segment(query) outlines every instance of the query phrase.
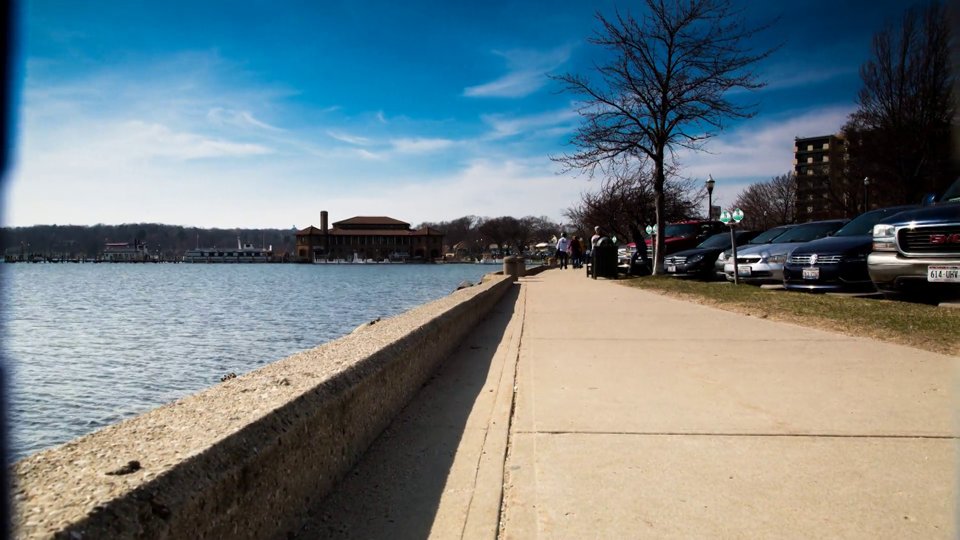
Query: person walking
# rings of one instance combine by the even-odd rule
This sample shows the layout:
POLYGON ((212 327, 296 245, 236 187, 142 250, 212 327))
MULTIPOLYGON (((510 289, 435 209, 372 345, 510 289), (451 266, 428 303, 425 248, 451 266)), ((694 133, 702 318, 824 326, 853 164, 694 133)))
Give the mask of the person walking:
POLYGON ((567 262, 569 245, 569 241, 563 231, 557 242, 556 247, 558 262, 561 269, 567 269, 567 262))
POLYGON ((580 268, 582 265, 582 260, 583 252, 582 245, 578 236, 574 236, 570 241, 570 245, 571 263, 574 269, 580 268))

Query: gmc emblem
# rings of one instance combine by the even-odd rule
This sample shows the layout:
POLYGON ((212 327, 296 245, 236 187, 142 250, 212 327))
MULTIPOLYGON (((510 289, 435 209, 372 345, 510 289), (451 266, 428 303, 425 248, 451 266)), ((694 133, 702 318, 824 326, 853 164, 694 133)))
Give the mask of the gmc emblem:
POLYGON ((937 245, 950 244, 960 244, 960 233, 955 233, 951 234, 931 234, 929 238, 931 244, 937 245))

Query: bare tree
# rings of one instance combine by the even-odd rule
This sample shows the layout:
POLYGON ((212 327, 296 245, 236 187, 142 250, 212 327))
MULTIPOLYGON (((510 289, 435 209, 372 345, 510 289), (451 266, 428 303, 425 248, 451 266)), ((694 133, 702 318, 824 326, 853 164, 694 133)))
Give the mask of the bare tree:
MULTIPOLYGON (((610 168, 611 175, 603 179, 599 191, 583 193, 579 204, 564 213, 586 235, 592 234, 593 226, 600 226, 608 233, 623 239, 630 239, 638 245, 644 243, 644 231, 646 225, 654 223, 656 219, 656 199, 652 172, 641 163, 624 163, 610 168)), ((669 221, 678 221, 696 217, 704 195, 703 189, 694 185, 696 181, 689 179, 676 179, 665 186, 665 218, 669 221)))
MULTIPOLYGON (((580 95, 585 100, 579 110, 583 122, 571 142, 579 149, 575 153, 556 158, 570 169, 584 170, 592 175, 596 169, 639 159, 650 159, 654 165, 653 184, 657 225, 662 231, 665 224, 665 205, 666 163, 678 148, 698 150, 727 119, 753 116, 752 108, 732 102, 725 96, 733 89, 757 89, 763 86, 750 69, 772 51, 751 53, 745 43, 764 27, 749 28, 728 0, 644 0, 648 11, 640 20, 618 12, 613 20, 597 15, 602 28, 590 41, 614 52, 612 60, 595 68, 600 80, 596 83, 581 75, 568 74, 557 77, 567 91, 580 95)), ((655 273, 662 270, 664 239, 658 234, 655 255, 655 273)))
POLYGON ((739 193, 734 206, 744 210, 744 226, 756 230, 765 230, 774 226, 794 222, 795 217, 797 184, 795 174, 788 173, 774 177, 769 181, 752 184, 739 193))
POLYGON ((861 67, 862 88, 858 94, 859 107, 844 128, 850 157, 847 175, 857 187, 862 187, 862 177, 871 177, 871 205, 887 205, 916 202, 927 192, 942 192, 960 170, 955 160, 951 160, 951 131, 957 125, 956 90, 957 78, 951 67, 951 22, 944 3, 934 1, 921 8, 917 6, 906 11, 899 28, 889 26, 874 36, 872 58, 861 67))

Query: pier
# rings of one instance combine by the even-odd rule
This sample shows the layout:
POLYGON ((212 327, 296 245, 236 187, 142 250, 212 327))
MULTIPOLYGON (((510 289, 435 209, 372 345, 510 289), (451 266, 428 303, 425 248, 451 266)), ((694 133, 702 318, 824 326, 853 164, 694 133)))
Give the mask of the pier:
POLYGON ((23 537, 112 538, 208 537, 255 538, 558 538, 829 537, 953 538, 957 535, 957 357, 728 312, 630 288, 611 280, 586 279, 581 271, 552 269, 516 280, 501 275, 400 316, 364 326, 346 337, 226 382, 204 392, 19 462, 14 468, 18 534, 23 537))

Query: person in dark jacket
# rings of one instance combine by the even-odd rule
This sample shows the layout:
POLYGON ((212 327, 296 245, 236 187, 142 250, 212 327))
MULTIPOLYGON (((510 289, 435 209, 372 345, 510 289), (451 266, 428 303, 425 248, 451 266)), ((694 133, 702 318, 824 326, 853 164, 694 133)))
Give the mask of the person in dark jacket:
POLYGON ((579 236, 574 236, 570 243, 571 265, 572 263, 573 268, 578 268, 582 267, 583 249, 579 236))

